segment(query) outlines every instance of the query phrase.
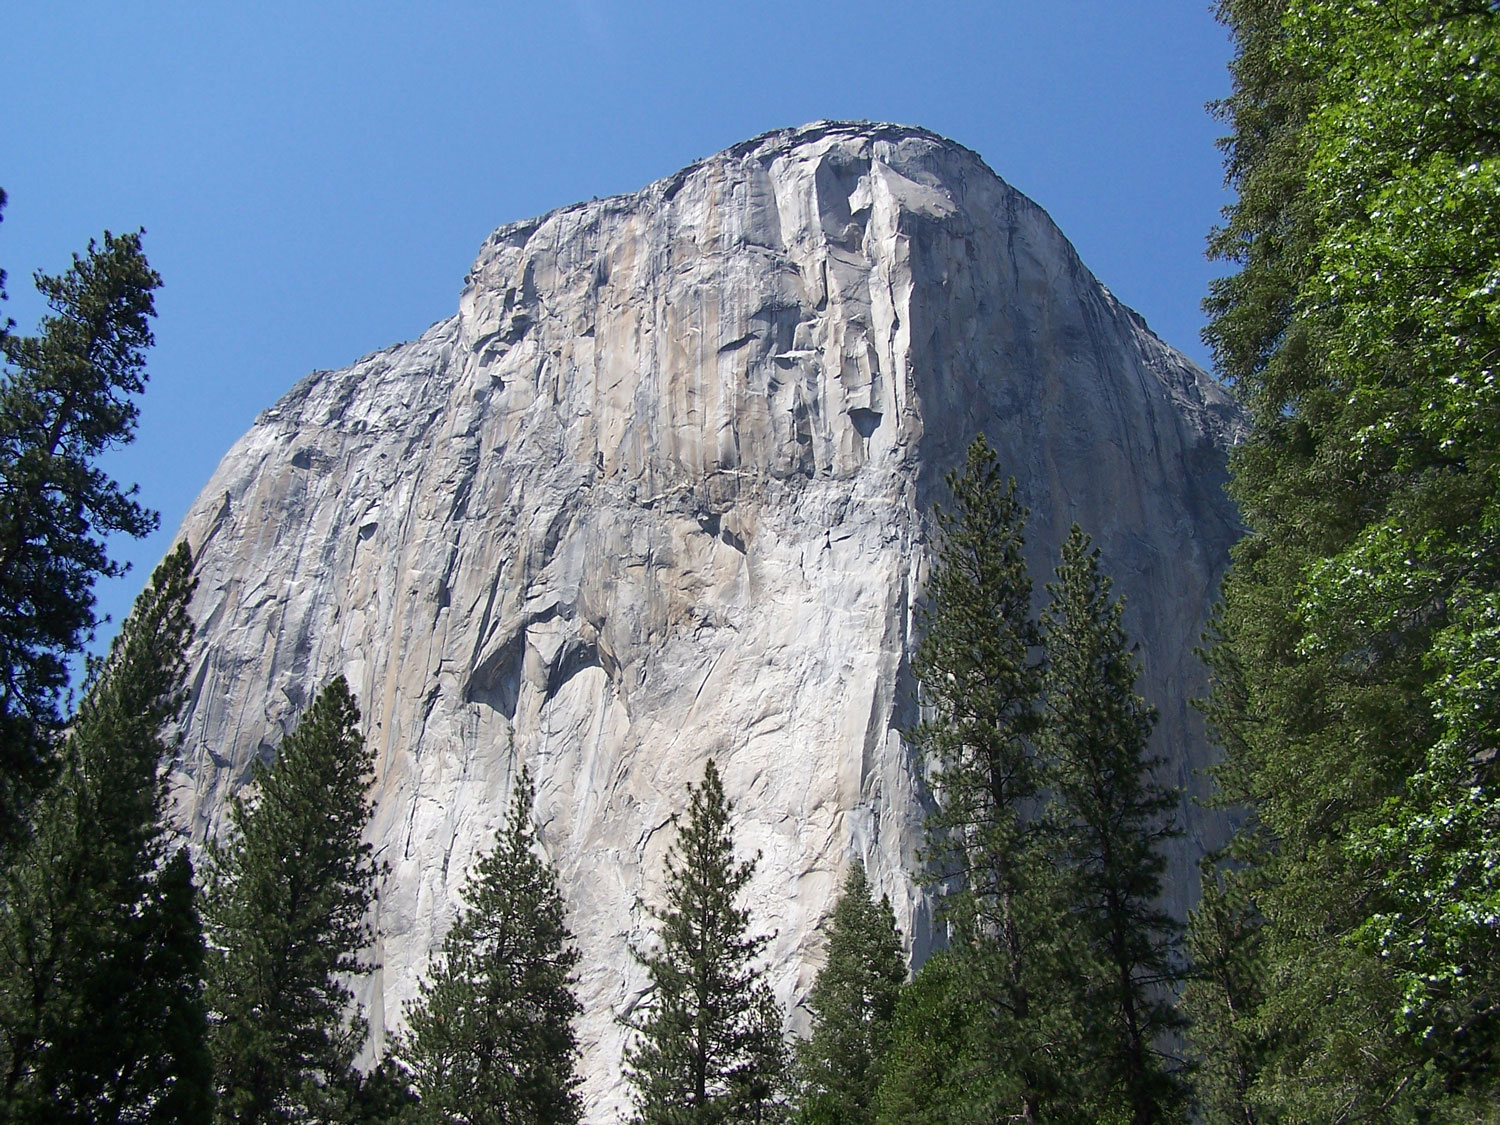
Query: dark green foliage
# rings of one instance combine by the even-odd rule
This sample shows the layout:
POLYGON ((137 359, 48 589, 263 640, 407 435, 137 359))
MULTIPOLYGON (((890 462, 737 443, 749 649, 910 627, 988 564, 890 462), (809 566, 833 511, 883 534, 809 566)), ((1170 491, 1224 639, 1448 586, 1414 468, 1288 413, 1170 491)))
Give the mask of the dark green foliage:
POLYGON ((668 857, 664 907, 651 910, 658 925, 656 946, 636 953, 652 981, 641 1012, 627 1021, 636 1034, 625 1055, 627 1076, 634 1089, 635 1121, 648 1125, 706 1125, 717 1122, 765 1122, 782 1120, 786 1064, 781 1014, 756 962, 769 938, 749 933, 750 913, 735 904, 753 874, 754 860, 736 864, 729 821, 733 805, 726 799, 715 763, 710 759, 701 786, 689 786, 689 809, 668 857))
POLYGON ((985 1111, 994 1101, 994 1059, 983 1047, 986 1013, 971 994, 954 953, 936 953, 900 992, 876 1096, 878 1125, 906 1125, 916 1121, 929 1125, 959 1125, 995 1119, 985 1111))
POLYGON ((862 863, 853 863, 829 923, 826 962, 815 980, 809 1001, 812 1014, 811 1036, 800 1044, 797 1054, 798 1121, 807 1125, 868 1125, 875 1120, 875 1095, 897 1001, 907 968, 889 899, 874 902, 862 863))
POLYGON ((1120 624, 1122 603, 1110 597, 1110 581, 1099 570, 1099 553, 1075 524, 1063 550, 1044 623, 1048 658, 1044 687, 1046 714, 1041 742, 1049 764, 1051 799, 1049 815, 1057 831, 1056 845, 1066 876, 1066 897, 1086 955, 1081 1012, 1089 1060, 1079 1059, 1078 1078, 1098 1085, 1102 1102, 1124 1106, 1135 1125, 1181 1119, 1186 1097, 1179 1066, 1158 1053, 1165 1036, 1181 1027, 1174 1006, 1179 928, 1159 905, 1165 861, 1159 848, 1176 832, 1169 817, 1177 795, 1152 781, 1149 771, 1162 764, 1146 747, 1157 716, 1134 689, 1139 670, 1120 624))
POLYGON ((541 858, 532 813, 534 794, 528 773, 521 770, 500 840, 470 874, 463 893, 464 907, 445 938, 442 952, 406 1013, 409 1029, 394 1051, 420 1098, 419 1122, 462 1122, 471 1125, 567 1125, 581 1118, 574 1067, 579 1047, 570 1023, 581 1009, 572 992, 572 971, 577 963, 555 870, 541 858))
POLYGON ((189 552, 182 545, 159 567, 95 676, 63 742, 60 776, 37 802, 33 831, 6 874, 0 924, 0 1116, 9 1121, 187 1122, 208 1120, 210 1090, 201 981, 204 946, 195 907, 191 865, 182 850, 167 858, 169 841, 163 829, 164 763, 171 749, 164 731, 181 705, 185 647, 192 630, 185 611, 193 585, 189 552))
POLYGON ((1194 1097, 1202 1125, 1249 1125, 1275 1119, 1257 1100, 1252 1087, 1270 1051, 1254 1018, 1265 998, 1266 972, 1263 921, 1253 907, 1242 869, 1209 858, 1202 862, 1202 898, 1190 921, 1187 944, 1193 970, 1184 986, 1182 1006, 1200 1062, 1194 1079, 1194 1097))
POLYGON ((66 657, 79 651, 95 624, 93 587, 96 577, 119 575, 124 568, 108 558, 105 541, 110 534, 147 535, 158 521, 95 464, 100 455, 132 440, 137 416, 134 398, 145 385, 144 352, 154 342, 149 327, 160 277, 146 263, 139 234, 106 235, 101 246, 93 242, 62 276, 36 275, 36 284, 51 310, 31 337, 0 331, 5 367, 0 382, 0 839, 15 840, 26 800, 44 778, 48 736, 57 725, 59 696, 67 681, 66 657))
POLYGON ((353 997, 341 978, 369 971, 358 955, 371 939, 365 920, 378 871, 361 836, 367 820, 366 792, 373 773, 372 755, 358 732, 359 712, 344 679, 330 681, 282 744, 271 767, 257 761, 252 777, 252 796, 231 802, 231 842, 211 847, 205 908, 211 952, 207 976, 219 1120, 244 1124, 303 1119, 336 1120, 348 1115, 349 1092, 359 1084, 351 1066, 367 1032, 364 1019, 347 1013, 353 997))
POLYGON ((1493 775, 1500 582, 1496 473, 1500 466, 1500 404, 1493 373, 1500 335, 1495 267, 1500 258, 1500 132, 1500 18, 1485 0, 1428 3, 1292 0, 1221 5, 1239 47, 1227 166, 1240 198, 1213 247, 1242 268, 1213 291, 1209 341, 1251 412, 1255 428, 1233 459, 1233 490, 1249 527, 1224 588, 1210 717, 1226 746, 1221 796, 1252 811, 1253 837, 1243 841, 1267 984, 1251 1021, 1264 1045, 1250 1100, 1290 1120, 1461 1120, 1470 1101, 1496 1095, 1500 968, 1493 921, 1500 899, 1500 804, 1493 775))
POLYGON ((990 1037, 982 1050, 993 1054, 995 1070, 989 1085, 997 1101, 987 1112, 1038 1118, 1049 1101, 1071 1085, 1076 1054, 1069 1027, 1073 1005, 1061 946, 1067 941, 1063 907, 1039 809, 1043 769, 1034 741, 1040 728, 1041 636, 1030 605, 1032 588, 1022 553, 1025 511, 1015 496, 1014 481, 1003 484, 993 452, 980 436, 969 449, 964 471, 948 474, 953 508, 937 510, 939 540, 927 591, 929 602, 914 668, 921 685, 922 723, 908 736, 922 756, 934 762, 939 809, 928 819, 928 876, 944 887, 943 909, 956 951, 956 964, 984 1017, 973 1034, 990 1037))

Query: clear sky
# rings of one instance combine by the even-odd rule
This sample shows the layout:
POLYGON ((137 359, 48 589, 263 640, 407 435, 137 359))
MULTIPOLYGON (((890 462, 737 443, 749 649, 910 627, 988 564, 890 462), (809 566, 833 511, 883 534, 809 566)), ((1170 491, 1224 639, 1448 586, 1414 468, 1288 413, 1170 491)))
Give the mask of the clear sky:
POLYGON ((136 570, 100 591, 103 610, 121 618, 220 458, 262 411, 311 369, 340 367, 452 315, 469 261, 491 228, 590 197, 631 191, 746 137, 826 117, 920 124, 976 150, 996 172, 1046 208, 1096 275, 1167 340, 1207 367, 1199 302, 1218 267, 1203 261, 1204 238, 1227 199, 1208 101, 1225 95, 1230 45, 1207 0, 881 0, 430 2, 87 3, 70 0, 11 0, 0 31, 0 184, 11 196, 0 231, 0 265, 10 273, 8 314, 29 332, 42 310, 28 280, 33 270, 61 272, 92 235, 146 227, 145 252, 164 280, 138 441, 107 465, 163 514, 160 534, 115 548, 136 570))

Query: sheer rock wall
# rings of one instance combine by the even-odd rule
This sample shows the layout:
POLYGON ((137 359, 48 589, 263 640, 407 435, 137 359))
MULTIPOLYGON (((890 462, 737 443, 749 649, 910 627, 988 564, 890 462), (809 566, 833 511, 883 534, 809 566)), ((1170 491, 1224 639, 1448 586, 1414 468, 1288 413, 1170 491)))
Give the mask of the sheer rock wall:
MULTIPOLYGON (((748 141, 629 196, 593 201, 499 229, 483 244, 454 315, 415 340, 301 381, 230 450, 182 526, 200 561, 192 690, 173 796, 197 840, 223 825, 226 802, 329 676, 347 675, 379 758, 370 835, 389 870, 378 901, 378 973, 360 985, 378 1038, 392 1028, 451 919, 466 871, 493 839, 519 762, 535 774, 543 841, 560 869, 583 958, 580 985, 589 1121, 611 1121, 622 1104, 619 1024, 646 983, 627 946, 644 942, 675 815, 712 754, 737 805, 737 848, 761 854, 750 906, 768 932, 777 994, 793 1010, 821 963, 820 925, 852 856, 863 860, 922 958, 934 940, 929 900, 912 879, 928 799, 921 766, 897 733, 914 708, 910 670, 933 502, 972 436, 984 430, 1033 511, 1028 536, 1038 596, 1073 520, 1095 535, 1142 650, 1144 690, 1163 710, 1157 738, 1174 782, 1194 793, 1209 749, 1187 702, 1205 683, 1193 651, 1237 525, 1222 492, 1223 454, 1239 423, 1227 394, 1097 283, 1046 214, 960 146, 918 129, 821 122, 748 141)), ((1195 857, 1219 826, 1183 803, 1190 830, 1173 859, 1173 905, 1185 909, 1195 857)))

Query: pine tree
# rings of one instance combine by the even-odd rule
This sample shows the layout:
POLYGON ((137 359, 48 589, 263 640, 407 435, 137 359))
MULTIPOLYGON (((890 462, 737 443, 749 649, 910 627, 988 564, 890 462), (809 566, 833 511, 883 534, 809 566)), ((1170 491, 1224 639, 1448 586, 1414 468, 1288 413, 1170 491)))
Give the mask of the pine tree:
POLYGON ((749 934, 750 913, 735 903, 753 875, 754 860, 736 864, 729 823, 733 805, 726 799, 716 766, 710 758, 701 786, 688 785, 689 809, 668 858, 663 908, 650 911, 658 924, 656 945, 635 953, 652 982, 641 1014, 628 1022, 635 1035, 625 1055, 627 1076, 634 1090, 635 1121, 644 1125, 709 1125, 716 1122, 767 1122, 781 1119, 786 1062, 780 1012, 756 962, 769 937, 749 934))
POLYGON ((571 1022, 582 1011, 572 992, 572 972, 580 956, 572 946, 555 870, 538 854, 539 843, 531 815, 535 792, 524 768, 517 779, 508 817, 498 842, 469 875, 463 894, 464 907, 444 941, 442 951, 406 1012, 409 1028, 394 1051, 420 1097, 420 1121, 434 1123, 462 1122, 471 1125, 567 1125, 581 1119, 575 1068, 578 1046, 571 1022))
POLYGON ((988 1111, 1038 1121, 1049 1103, 1066 1097, 1072 1083, 1072 1003, 1058 945, 1065 938, 1060 899, 1040 816, 1042 766, 1035 745, 1040 723, 1041 635, 1031 607, 1032 588, 1023 557, 1025 510, 1017 499, 1014 482, 1002 483, 994 454, 981 435, 970 447, 963 471, 948 474, 953 508, 936 511, 939 539, 928 585, 924 635, 914 660, 924 720, 907 736, 922 756, 936 763, 934 783, 940 807, 927 821, 927 875, 945 888, 943 904, 959 969, 968 974, 997 1065, 990 1084, 996 1101, 988 1111))
POLYGON ((918 1121, 926 1125, 967 1125, 994 1120, 995 1061, 984 1028, 988 1015, 968 987, 968 976, 952 952, 942 951, 930 957, 910 983, 901 988, 884 1054, 875 1100, 877 1125, 905 1125, 918 1121))
POLYGON ((210 1099, 201 980, 203 949, 188 857, 182 850, 167 858, 170 839, 164 827, 166 731, 183 701, 184 649, 192 630, 185 611, 193 587, 191 555, 182 545, 160 565, 91 683, 64 741, 60 776, 37 803, 34 830, 4 878, 0 914, 0 1115, 7 1121, 170 1122, 207 1121, 210 1099))
POLYGON ((158 517, 141 506, 96 464, 101 454, 133 440, 139 396, 146 380, 144 355, 153 342, 149 324, 160 279, 143 257, 140 233, 114 236, 106 232, 101 246, 93 242, 62 276, 36 275, 36 285, 51 310, 34 337, 14 335, 7 320, 0 334, 4 371, 0 379, 0 705, 0 843, 13 844, 20 838, 26 804, 47 775, 60 695, 68 680, 67 658, 80 651, 95 624, 93 586, 97 577, 121 575, 125 566, 110 560, 104 540, 115 532, 139 537, 154 530, 158 517))
POLYGON ((1182 1008, 1189 1022, 1189 1036, 1200 1061, 1194 1080, 1194 1097, 1199 1120, 1205 1125, 1249 1125, 1272 1120, 1253 1090, 1269 1049, 1254 1018, 1265 998, 1266 973, 1263 924, 1245 887, 1246 872, 1212 855, 1202 862, 1202 897, 1190 920, 1187 945, 1192 968, 1183 990, 1182 1008))
POLYGON ((856 861, 851 867, 829 923, 826 962, 815 980, 809 1001, 812 1017, 810 1037, 798 1046, 796 1074, 800 1102, 796 1120, 807 1125, 874 1125, 875 1095, 897 1001, 906 972, 900 937, 888 897, 874 902, 863 865, 856 861))
POLYGON ((371 939, 365 920, 378 872, 362 835, 368 816, 366 794, 373 772, 373 757, 359 733, 359 711, 343 677, 337 677, 319 694, 294 731, 284 739, 271 767, 257 761, 252 774, 253 797, 235 799, 230 807, 233 834, 228 844, 210 847, 205 909, 209 938, 208 991, 219 1120, 244 1125, 301 1119, 338 1120, 357 1081, 351 1067, 367 1033, 364 1018, 349 1012, 353 996, 343 982, 350 975, 370 971, 358 955, 371 939))
POLYGON ((1081 1010, 1090 1059, 1078 1078, 1097 1082, 1105 1100, 1126 1106, 1135 1125, 1182 1119, 1185 1091, 1179 1072, 1159 1054, 1165 1036, 1182 1026, 1174 1006, 1179 928, 1159 905, 1165 861, 1159 848, 1175 831, 1168 816, 1176 795, 1153 781, 1149 773, 1162 762, 1147 751, 1156 713, 1135 691, 1138 668, 1120 624, 1123 603, 1110 597, 1110 583, 1088 538, 1075 524, 1064 546, 1044 623, 1047 651, 1043 745, 1049 763, 1050 819, 1056 825, 1072 920, 1079 927, 1088 956, 1081 1010))

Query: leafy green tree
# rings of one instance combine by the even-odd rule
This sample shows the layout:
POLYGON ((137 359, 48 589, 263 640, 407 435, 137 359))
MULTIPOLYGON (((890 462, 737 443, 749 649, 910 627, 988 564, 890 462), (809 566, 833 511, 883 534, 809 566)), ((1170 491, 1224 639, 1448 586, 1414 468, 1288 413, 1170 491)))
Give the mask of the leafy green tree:
POLYGON ((1079 1059, 1078 1080, 1098 1083, 1103 1101, 1122 1103, 1135 1125, 1182 1119, 1186 1093, 1179 1066, 1161 1053, 1168 1035, 1182 1026, 1175 1006, 1180 928, 1160 906, 1165 861, 1160 846, 1177 832, 1169 816, 1177 796, 1150 778, 1162 761, 1147 750, 1157 714, 1134 690, 1139 669, 1120 623, 1122 608, 1088 538, 1075 524, 1062 552, 1044 623, 1048 659, 1044 683, 1046 713, 1041 742, 1049 763, 1050 817, 1057 828, 1057 845, 1065 873, 1072 922, 1079 926, 1088 955, 1081 1010, 1089 1059, 1079 1059))
POLYGON ((627 1022, 636 1034, 625 1055, 627 1076, 634 1090, 635 1121, 647 1125, 705 1125, 716 1122, 767 1122, 781 1119, 786 1066, 781 1014, 756 963, 769 937, 749 934, 750 913, 735 903, 753 875, 754 860, 736 864, 729 822, 732 808, 711 758, 700 786, 689 785, 689 808, 668 857, 664 907, 650 911, 658 924, 656 944, 635 954, 650 976, 650 990, 638 1015, 627 1022))
POLYGON ((1364 0, 1228 0, 1220 8, 1238 43, 1226 165, 1239 200, 1211 247, 1241 269, 1212 290, 1208 338, 1254 423, 1232 463, 1233 491, 1249 529, 1224 585, 1210 717, 1226 746, 1220 796, 1252 813, 1246 841, 1266 984, 1252 1021, 1266 1050, 1250 1098, 1289 1120, 1444 1119, 1496 1094, 1500 974, 1492 925, 1497 899, 1494 690, 1500 556, 1495 481, 1500 410, 1491 368, 1500 343, 1494 264, 1500 257, 1500 145, 1493 124, 1500 112, 1500 20, 1485 0, 1385 4, 1364 0))
POLYGON ((4 877, 0 911, 0 1118, 11 1122, 207 1122, 211 1100, 201 979, 204 953, 188 854, 180 849, 169 857, 170 838, 164 827, 165 763, 172 746, 167 731, 183 700, 184 650, 192 630, 185 610, 193 588, 191 556, 184 544, 162 562, 94 677, 62 745, 61 774, 36 804, 34 830, 4 877))
POLYGON ((28 798, 45 779, 50 736, 58 726, 58 700, 68 680, 67 657, 80 651, 96 623, 93 588, 96 577, 123 574, 124 566, 109 559, 105 541, 110 534, 145 535, 157 526, 157 516, 140 505, 96 464, 101 455, 132 440, 138 411, 135 402, 146 382, 145 353, 154 341, 149 326, 159 279, 142 254, 140 233, 115 236, 107 232, 61 276, 36 275, 35 283, 51 310, 32 337, 0 331, 4 368, 0 378, 0 840, 17 840, 28 798))
POLYGON ((352 1063, 368 1032, 363 1017, 349 1012, 353 997, 343 980, 370 970, 358 955, 371 941, 366 919, 378 871, 362 834, 368 818, 366 792, 373 775, 373 756, 359 733, 359 711, 343 677, 329 682, 282 744, 272 765, 256 762, 252 776, 253 796, 232 801, 230 843, 210 846, 205 911, 211 953, 207 977, 219 1121, 244 1124, 305 1119, 336 1120, 348 1115, 351 1092, 359 1085, 352 1063))
POLYGON ((464 907, 445 938, 442 951, 406 1012, 409 1029, 396 1046, 395 1057, 405 1067, 419 1096, 421 1122, 479 1125, 569 1125, 582 1116, 575 1070, 578 1046, 571 1022, 582 1010, 572 991, 572 973, 579 957, 564 919, 564 906, 555 871, 538 853, 539 843, 531 815, 535 792, 524 768, 516 782, 508 818, 497 843, 470 875, 463 893, 464 907))
POLYGON ((796 1120, 807 1125, 874 1125, 875 1093, 906 966, 896 922, 888 898, 874 902, 863 865, 856 861, 851 867, 829 923, 826 962, 815 980, 809 1001, 812 1017, 811 1035, 798 1046, 796 1073, 799 1101, 796 1120))
POLYGON ((1070 1072, 1076 1061, 1075 999, 1064 947, 1068 939, 1059 879, 1052 863, 1041 807, 1043 764, 1037 752, 1042 682, 1041 635, 1031 607, 1032 587, 1023 556, 1025 510, 1016 497, 1014 481, 1002 482, 994 453, 981 435, 970 447, 964 468, 948 475, 953 507, 936 511, 938 541, 928 585, 924 635, 914 659, 924 720, 907 736, 921 755, 934 762, 938 809, 927 821, 927 876, 940 885, 958 970, 967 974, 995 1062, 994 1105, 984 1112, 1035 1121, 1077 1087, 1070 1072))

